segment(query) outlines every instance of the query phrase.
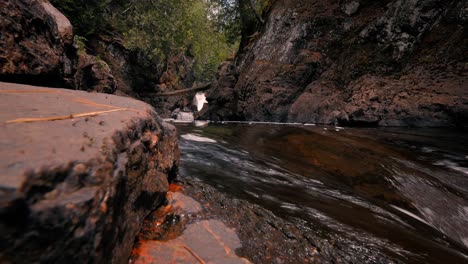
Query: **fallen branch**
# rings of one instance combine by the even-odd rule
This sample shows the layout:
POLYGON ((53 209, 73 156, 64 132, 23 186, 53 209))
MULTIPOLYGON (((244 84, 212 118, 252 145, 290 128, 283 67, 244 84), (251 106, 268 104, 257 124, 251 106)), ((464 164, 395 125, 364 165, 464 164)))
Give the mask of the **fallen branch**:
MULTIPOLYGON (((83 98, 74 98, 76 99, 72 99, 71 101, 91 106, 108 108, 117 109, 122 109, 122 107, 105 104, 96 103, 96 102, 83 98)), ((132 112, 140 113, 140 110, 131 108, 124 108, 128 111, 134 111, 132 112)))
POLYGON ((191 249, 187 246, 184 246, 185 249, 193 256, 202 264, 206 264, 206 262, 191 249))
POLYGON ((71 101, 75 102, 91 106, 101 107, 117 109, 122 108, 120 107, 111 105, 103 104, 96 103, 90 100, 82 98, 76 98, 71 101))
POLYGON ((33 122, 52 121, 63 120, 76 118, 81 117, 95 116, 107 113, 111 113, 112 112, 128 110, 127 108, 121 108, 117 109, 103 111, 89 112, 83 113, 73 114, 62 116, 51 117, 41 118, 22 118, 6 121, 5 123, 9 124, 12 123, 28 123, 33 122))
POLYGON ((152 96, 166 97, 169 96, 175 96, 184 94, 194 92, 207 90, 211 88, 212 83, 207 83, 209 84, 205 84, 191 88, 179 90, 174 91, 165 93, 149 93, 143 95, 152 96))
POLYGON ((0 93, 58 93, 61 91, 48 90, 37 89, 33 90, 0 90, 0 93))

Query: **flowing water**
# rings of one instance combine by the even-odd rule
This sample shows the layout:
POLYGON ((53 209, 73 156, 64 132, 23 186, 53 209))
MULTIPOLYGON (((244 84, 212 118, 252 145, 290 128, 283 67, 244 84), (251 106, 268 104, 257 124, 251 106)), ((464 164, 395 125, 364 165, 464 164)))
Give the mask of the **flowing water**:
POLYGON ((327 232, 332 232, 385 254, 391 258, 406 263, 468 263, 468 133, 429 129, 395 129, 373 128, 365 129, 257 124, 211 124, 203 128, 190 125, 178 125, 181 154, 181 175, 205 182, 230 195, 259 205, 286 219, 298 218, 310 223, 317 223, 326 228, 327 232))

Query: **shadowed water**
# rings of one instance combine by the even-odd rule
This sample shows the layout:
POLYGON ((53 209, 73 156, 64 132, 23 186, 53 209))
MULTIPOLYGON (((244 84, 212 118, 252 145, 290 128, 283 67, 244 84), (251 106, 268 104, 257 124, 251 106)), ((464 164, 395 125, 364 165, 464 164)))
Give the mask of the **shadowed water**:
POLYGON ((394 259, 407 263, 468 263, 468 136, 463 133, 439 130, 393 129, 343 129, 297 126, 228 124, 200 128, 188 125, 179 125, 181 156, 181 172, 183 176, 203 181, 230 195, 256 203, 287 219, 293 217, 302 219, 315 228, 322 227, 324 233, 332 233, 355 242, 356 246, 379 251, 394 259))

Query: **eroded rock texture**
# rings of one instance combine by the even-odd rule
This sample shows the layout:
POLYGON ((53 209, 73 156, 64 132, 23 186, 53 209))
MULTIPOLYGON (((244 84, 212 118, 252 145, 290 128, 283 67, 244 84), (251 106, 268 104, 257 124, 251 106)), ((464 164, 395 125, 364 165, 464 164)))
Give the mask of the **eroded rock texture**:
POLYGON ((0 82, 0 101, 5 102, 1 104, 0 129, 2 134, 0 144, 0 263, 127 263, 136 237, 141 228, 144 218, 162 202, 168 187, 168 179, 176 176, 179 155, 175 128, 163 122, 149 105, 136 100, 110 95, 60 89, 49 89, 0 82), (63 120, 26 123, 5 123, 18 118, 40 118, 65 115, 63 120), (71 118, 66 116, 100 111, 111 111, 95 115, 71 118))
POLYGON ((204 118, 304 122, 349 125, 420 126, 466 126, 468 122, 468 91, 467 87, 468 59, 468 2, 464 0, 443 1, 439 0, 389 0, 385 1, 355 0, 332 1, 328 0, 277 0, 266 17, 266 24, 258 33, 251 35, 250 43, 240 52, 234 64, 222 68, 217 89, 211 93, 211 109, 204 118))
POLYGON ((0 80, 24 83, 32 83, 40 85, 61 86, 67 86, 73 77, 76 57, 73 45, 73 29, 70 21, 47 1, 31 0, 8 0, 0 2, 0 80))

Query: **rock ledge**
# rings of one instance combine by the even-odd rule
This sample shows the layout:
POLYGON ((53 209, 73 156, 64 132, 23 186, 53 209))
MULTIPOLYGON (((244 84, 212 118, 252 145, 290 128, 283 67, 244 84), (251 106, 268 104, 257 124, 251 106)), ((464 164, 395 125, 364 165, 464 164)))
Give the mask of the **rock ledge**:
POLYGON ((136 100, 116 96, 58 89, 51 89, 0 82, 0 129, 2 133, 0 140, 0 263, 54 263, 58 262, 79 263, 127 263, 136 237, 141 228, 144 218, 162 202, 168 187, 168 180, 177 173, 179 155, 175 128, 163 122, 149 105, 136 100), (49 118, 62 119, 54 121, 45 121, 49 118))

